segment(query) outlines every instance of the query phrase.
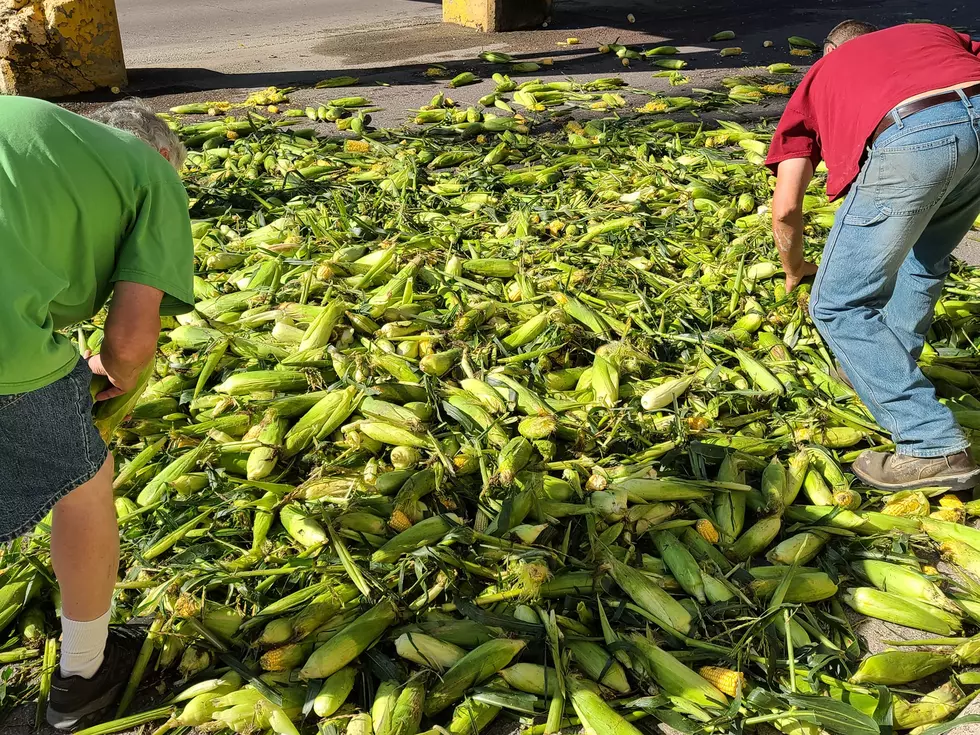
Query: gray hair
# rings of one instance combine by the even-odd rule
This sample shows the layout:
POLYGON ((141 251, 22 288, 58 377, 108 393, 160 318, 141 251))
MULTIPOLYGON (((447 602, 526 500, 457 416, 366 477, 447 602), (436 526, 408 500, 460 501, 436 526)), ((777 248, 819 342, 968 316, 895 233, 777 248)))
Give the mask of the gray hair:
POLYGON ((179 171, 186 157, 186 150, 176 134, 143 100, 133 98, 112 103, 97 110, 90 115, 90 119, 133 134, 159 151, 167 151, 170 163, 179 171))

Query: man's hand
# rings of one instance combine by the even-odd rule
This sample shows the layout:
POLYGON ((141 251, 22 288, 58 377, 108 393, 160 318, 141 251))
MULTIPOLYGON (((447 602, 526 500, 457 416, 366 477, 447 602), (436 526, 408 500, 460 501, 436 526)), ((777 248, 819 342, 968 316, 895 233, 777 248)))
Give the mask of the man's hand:
POLYGON ((804 260, 800 268, 791 272, 786 272, 785 281, 785 289, 787 294, 793 291, 800 283, 804 279, 817 273, 818 267, 812 263, 804 260))
POLYGON ((95 398, 96 402, 105 401, 124 394, 134 389, 138 381, 138 374, 134 380, 132 376, 112 376, 103 364, 101 354, 92 355, 91 351, 86 351, 82 357, 88 361, 89 368, 94 375, 106 377, 111 385, 97 394, 95 398))

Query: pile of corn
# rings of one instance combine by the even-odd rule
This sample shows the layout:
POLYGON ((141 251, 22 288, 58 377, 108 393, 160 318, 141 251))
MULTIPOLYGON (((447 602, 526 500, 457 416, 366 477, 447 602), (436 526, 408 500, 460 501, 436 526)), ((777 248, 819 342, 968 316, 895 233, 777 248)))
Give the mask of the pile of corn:
MULTIPOLYGON (((663 722, 685 732, 778 731, 792 735, 921 731, 956 714, 979 688, 980 638, 980 534, 965 523, 977 505, 937 488, 889 495, 858 487, 845 468, 863 448, 889 449, 888 438, 834 371, 832 359, 807 318, 805 289, 786 295, 769 243, 764 131, 689 122, 597 120, 541 135, 519 125, 463 131, 452 120, 417 133, 382 131, 351 141, 324 139, 251 119, 216 137, 199 123, 181 128, 193 150, 187 172, 197 257, 196 311, 166 323, 157 360, 140 391, 98 406, 98 426, 113 443, 123 559, 114 617, 150 619, 149 634, 117 717, 129 714, 140 691, 158 706, 94 730, 100 734, 155 720, 174 730, 375 735, 476 734, 496 720, 540 734, 572 728, 627 735, 663 722), (919 646, 869 655, 851 627, 855 613, 918 629, 919 646)), ((0 555, 0 706, 45 695, 56 654, 58 600, 47 553, 50 525, 44 524, 0 555)), ((979 274, 960 268, 940 303, 923 366, 968 431, 980 428, 980 402, 974 398, 979 274)), ((810 245, 818 247, 835 211, 814 186, 806 201, 810 245)), ((97 351, 102 333, 95 322, 79 329, 80 346, 97 351)))

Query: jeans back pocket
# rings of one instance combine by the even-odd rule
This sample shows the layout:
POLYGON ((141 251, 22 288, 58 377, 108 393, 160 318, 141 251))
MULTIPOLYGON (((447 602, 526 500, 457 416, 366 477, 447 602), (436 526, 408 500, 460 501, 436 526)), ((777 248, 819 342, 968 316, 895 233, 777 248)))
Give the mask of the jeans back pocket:
MULTIPOLYGON (((892 146, 873 150, 868 162, 869 168, 866 185, 873 189, 876 208, 884 216, 910 216, 933 209, 945 198, 954 174, 957 162, 957 138, 951 134, 941 138, 903 146, 892 146)), ((910 138, 920 136, 911 133, 910 138)))

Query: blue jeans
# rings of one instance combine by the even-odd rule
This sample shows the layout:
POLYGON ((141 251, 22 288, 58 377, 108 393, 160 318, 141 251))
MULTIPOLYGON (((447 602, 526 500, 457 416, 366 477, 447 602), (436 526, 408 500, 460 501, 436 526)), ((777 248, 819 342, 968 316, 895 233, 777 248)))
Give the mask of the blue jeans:
POLYGON ((980 213, 980 95, 968 99, 961 92, 959 100, 939 105, 899 119, 875 141, 857 178, 836 215, 812 291, 810 311, 816 327, 836 355, 856 391, 880 425, 891 432, 899 454, 920 457, 935 457, 959 452, 970 446, 949 409, 937 401, 935 390, 917 364, 950 264, 951 254, 980 213))

